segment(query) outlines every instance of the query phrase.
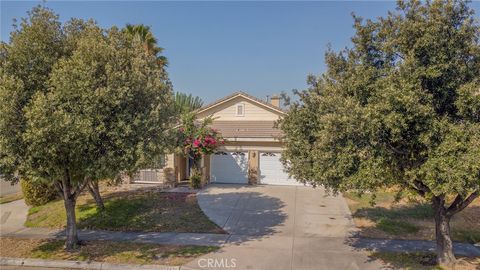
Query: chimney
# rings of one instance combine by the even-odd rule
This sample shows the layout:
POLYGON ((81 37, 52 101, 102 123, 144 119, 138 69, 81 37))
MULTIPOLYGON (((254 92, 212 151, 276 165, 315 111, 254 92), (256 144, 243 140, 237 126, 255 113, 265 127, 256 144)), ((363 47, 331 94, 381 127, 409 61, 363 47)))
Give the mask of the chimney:
POLYGON ((270 102, 272 105, 277 107, 280 108, 280 103, 281 97, 278 95, 272 95, 270 99, 270 102))

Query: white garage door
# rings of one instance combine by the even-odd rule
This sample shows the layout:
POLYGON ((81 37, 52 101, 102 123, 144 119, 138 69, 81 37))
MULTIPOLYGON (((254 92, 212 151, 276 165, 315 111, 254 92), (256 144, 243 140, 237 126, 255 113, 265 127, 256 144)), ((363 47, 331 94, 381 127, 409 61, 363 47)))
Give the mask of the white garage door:
POLYGON ((212 155, 211 166, 211 182, 220 183, 227 183, 248 184, 248 152, 218 152, 212 155))
POLYGON ((261 152, 260 155, 260 184, 281 185, 303 185, 294 179, 290 177, 284 170, 284 168, 280 160, 281 153, 275 152, 261 152))

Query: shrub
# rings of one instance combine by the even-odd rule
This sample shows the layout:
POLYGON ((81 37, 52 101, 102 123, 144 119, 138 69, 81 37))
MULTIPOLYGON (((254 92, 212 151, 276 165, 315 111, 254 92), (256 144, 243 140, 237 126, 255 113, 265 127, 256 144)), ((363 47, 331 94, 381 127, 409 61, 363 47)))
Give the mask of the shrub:
POLYGON ((202 188, 201 187, 201 181, 202 175, 200 171, 196 169, 193 169, 191 174, 190 177, 190 184, 191 188, 196 189, 202 188))
POLYGON ((39 206, 51 201, 57 198, 57 192, 54 186, 49 185, 40 181, 35 181, 21 180, 21 184, 22 192, 24 196, 25 203, 30 206, 39 206))

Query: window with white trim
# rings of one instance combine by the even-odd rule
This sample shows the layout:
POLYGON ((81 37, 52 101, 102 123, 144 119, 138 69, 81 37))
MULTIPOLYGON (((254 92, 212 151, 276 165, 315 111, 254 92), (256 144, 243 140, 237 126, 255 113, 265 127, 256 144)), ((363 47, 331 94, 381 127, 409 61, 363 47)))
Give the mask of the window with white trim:
POLYGON ((245 114, 245 107, 243 103, 240 103, 236 105, 236 116, 244 116, 245 114))

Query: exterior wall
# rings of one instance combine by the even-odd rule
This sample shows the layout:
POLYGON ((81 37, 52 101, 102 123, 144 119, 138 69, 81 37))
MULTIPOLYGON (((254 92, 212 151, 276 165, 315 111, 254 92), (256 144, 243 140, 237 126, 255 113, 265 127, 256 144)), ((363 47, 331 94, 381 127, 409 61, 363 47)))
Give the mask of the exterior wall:
POLYGON ((184 155, 180 154, 176 154, 176 170, 177 181, 180 181, 185 179, 186 177, 186 159, 184 155))
POLYGON ((168 168, 174 168, 175 166, 175 154, 171 153, 173 154, 167 154, 165 157, 165 167, 168 168))
POLYGON ((242 97, 238 97, 219 105, 214 107, 204 112, 197 114, 197 118, 201 119, 211 115, 218 121, 232 120, 237 121, 250 121, 254 120, 269 121, 274 121, 279 119, 280 113, 277 112, 266 107, 263 107, 249 100, 242 97), (244 116, 236 116, 236 111, 238 103, 244 104, 244 116))
POLYGON ((259 151, 252 150, 247 154, 249 155, 248 174, 249 184, 256 184, 258 183, 259 175, 259 151))
POLYGON ((203 176, 202 183, 204 184, 209 183, 210 179, 210 155, 205 155, 203 156, 202 157, 202 172, 203 176))

